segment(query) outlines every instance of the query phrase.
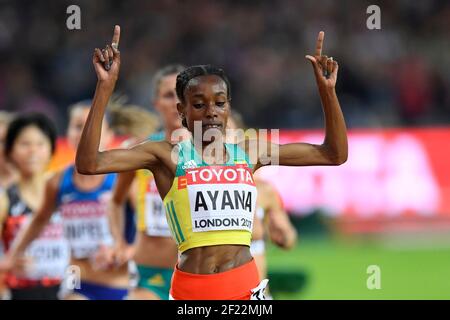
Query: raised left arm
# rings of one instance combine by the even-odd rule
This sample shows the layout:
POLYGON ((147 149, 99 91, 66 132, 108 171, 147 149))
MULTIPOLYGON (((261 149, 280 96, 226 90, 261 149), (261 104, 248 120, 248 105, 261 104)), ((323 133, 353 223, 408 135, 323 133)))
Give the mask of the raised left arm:
MULTIPOLYGON (((318 36, 315 55, 313 56, 307 55, 306 57, 312 64, 321 101, 325 120, 325 137, 323 143, 318 145, 307 143, 294 143, 282 145, 278 145, 272 144, 268 150, 270 158, 278 157, 276 164, 290 166, 325 165, 338 165, 342 164, 347 160, 348 154, 347 130, 344 118, 336 93, 335 88, 338 70, 339 67, 337 61, 322 54, 322 50, 324 35, 322 30, 318 36)), ((261 164, 257 167, 263 166, 261 164)))
POLYGON ((340 165, 346 162, 348 155, 348 146, 346 124, 334 88, 330 89, 326 88, 322 90, 319 86, 319 91, 322 103, 325 121, 325 137, 323 143, 320 145, 305 143, 292 143, 279 146, 279 164, 289 166, 325 165, 340 165))

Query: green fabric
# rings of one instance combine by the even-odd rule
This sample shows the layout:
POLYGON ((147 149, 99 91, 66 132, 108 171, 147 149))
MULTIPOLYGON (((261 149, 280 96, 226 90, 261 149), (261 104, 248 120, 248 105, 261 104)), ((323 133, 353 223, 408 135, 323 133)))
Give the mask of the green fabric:
POLYGON ((137 265, 137 268, 139 276, 138 287, 146 289, 156 294, 163 300, 169 300, 169 293, 173 271, 173 268, 168 269, 166 268, 150 267, 150 266, 137 265))
POLYGON ((153 141, 164 141, 165 139, 165 131, 161 131, 154 133, 148 137, 148 140, 153 141))
MULTIPOLYGON (((190 140, 185 140, 178 144, 179 149, 178 152, 178 161, 176 171, 176 176, 184 176, 186 173, 182 166, 189 161, 194 160, 197 166, 198 167, 211 166, 204 161, 195 149, 193 142, 190 140)), ((236 162, 240 162, 245 161, 250 169, 254 166, 250 163, 248 155, 245 152, 239 145, 235 144, 225 144, 225 145, 228 156, 229 154, 228 160, 224 165, 228 166, 232 166, 236 165, 236 162)))

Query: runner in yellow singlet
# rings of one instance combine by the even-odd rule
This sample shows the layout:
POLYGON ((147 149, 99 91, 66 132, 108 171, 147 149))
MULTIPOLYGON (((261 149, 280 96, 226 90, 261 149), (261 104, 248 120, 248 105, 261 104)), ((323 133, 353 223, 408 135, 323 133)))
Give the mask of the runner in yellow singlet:
POLYGON ((246 139, 240 144, 225 144, 223 137, 230 111, 231 91, 229 82, 223 70, 207 65, 189 67, 177 76, 176 91, 180 101, 177 107, 185 125, 192 134, 192 139, 175 144, 166 141, 156 142, 145 142, 131 148, 99 151, 102 119, 109 99, 113 92, 120 70, 120 53, 118 49, 121 28, 116 25, 112 43, 103 50, 95 49, 93 61, 98 80, 91 110, 77 151, 76 164, 79 171, 84 174, 99 174, 144 169, 152 171, 160 195, 163 199, 167 218, 180 252, 180 257, 173 275, 170 294, 175 299, 264 299, 263 293, 267 280, 261 281, 249 248, 257 194, 253 173, 264 165, 304 166, 309 165, 340 165, 347 160, 348 148, 345 122, 335 91, 338 67, 337 61, 322 55, 324 32, 319 33, 315 55, 306 57, 312 64, 323 108, 325 120, 325 138, 323 144, 295 143, 281 145, 270 143, 266 151, 258 147, 260 141, 246 139), (256 150, 255 160, 249 156, 256 150))

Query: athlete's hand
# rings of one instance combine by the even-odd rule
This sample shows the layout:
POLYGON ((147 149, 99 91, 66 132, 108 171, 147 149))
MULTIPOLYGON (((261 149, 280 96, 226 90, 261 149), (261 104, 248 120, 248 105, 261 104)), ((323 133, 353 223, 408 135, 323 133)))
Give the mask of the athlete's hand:
POLYGON ((113 249, 113 259, 115 267, 120 267, 129 261, 134 257, 135 250, 134 246, 125 244, 117 244, 113 249))
POLYGON ((91 261, 92 266, 94 270, 106 270, 111 269, 114 265, 113 250, 114 249, 105 245, 100 245, 99 249, 97 251, 92 258, 91 261))
POLYGON ((93 64, 97 75, 98 81, 108 83, 115 84, 118 78, 120 66, 120 53, 118 49, 119 42, 120 38, 120 26, 116 25, 114 29, 114 32, 111 45, 107 45, 103 50, 96 48, 93 55, 93 64))
POLYGON ((272 211, 268 211, 269 217, 269 233, 271 241, 279 247, 284 249, 288 249, 292 248, 295 244, 297 236, 297 233, 290 223, 288 218, 283 214, 277 214, 272 211))
POLYGON ((285 233, 282 231, 284 231, 280 226, 275 223, 271 224, 270 224, 269 230, 270 236, 271 241, 279 247, 281 248, 285 248, 286 247, 287 237, 285 233))
POLYGON ((320 30, 318 37, 316 45, 316 50, 314 56, 310 55, 306 55, 306 59, 310 61, 313 67, 317 83, 320 88, 334 88, 336 84, 338 69, 338 65, 337 61, 333 59, 333 57, 328 58, 326 55, 322 55, 322 51, 324 39, 324 32, 320 30))

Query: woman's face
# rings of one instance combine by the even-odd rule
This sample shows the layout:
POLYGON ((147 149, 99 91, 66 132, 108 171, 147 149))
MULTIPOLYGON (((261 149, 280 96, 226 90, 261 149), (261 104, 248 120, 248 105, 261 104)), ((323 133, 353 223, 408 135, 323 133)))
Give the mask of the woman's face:
POLYGON ((77 148, 82 134, 83 128, 88 116, 89 112, 89 107, 83 108, 85 107, 79 107, 72 110, 70 114, 69 124, 67 131, 67 138, 70 145, 75 149, 77 148))
MULTIPOLYGON (((84 126, 87 120, 90 108, 89 105, 85 107, 79 107, 72 110, 70 116, 69 123, 67 131, 67 138, 70 145, 76 150, 78 147, 81 137, 84 126)), ((101 136, 100 144, 99 149, 103 150, 110 144, 113 138, 113 134, 108 125, 106 121, 103 121, 101 136)))
POLYGON ((23 129, 15 141, 10 154, 10 158, 21 174, 25 176, 29 176, 41 173, 45 171, 48 164, 51 159, 52 154, 51 149, 51 142, 47 136, 39 129, 35 126, 28 126, 23 129))
POLYGON ((181 120, 177 111, 177 103, 179 102, 176 93, 176 74, 172 74, 164 77, 160 81, 158 90, 158 94, 153 103, 156 109, 161 115, 166 126, 170 128, 181 128, 182 126, 181 120))
POLYGON ((186 119, 189 131, 194 133, 194 121, 201 121, 202 134, 211 129, 217 129, 224 135, 230 110, 230 105, 227 94, 227 88, 226 83, 218 76, 214 75, 198 76, 190 80, 184 92, 185 102, 179 105, 179 112, 183 114, 186 119))

